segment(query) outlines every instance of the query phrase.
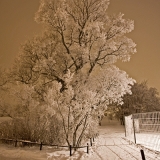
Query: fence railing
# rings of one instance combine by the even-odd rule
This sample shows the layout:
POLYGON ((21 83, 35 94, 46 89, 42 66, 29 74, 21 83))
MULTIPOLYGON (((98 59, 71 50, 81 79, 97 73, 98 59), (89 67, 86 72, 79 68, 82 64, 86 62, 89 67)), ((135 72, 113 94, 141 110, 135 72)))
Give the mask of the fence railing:
POLYGON ((159 132, 160 134, 160 112, 149 112, 145 113, 138 113, 130 115, 125 117, 125 133, 126 137, 132 140, 137 144, 140 144, 152 150, 154 150, 160 152, 160 145, 159 141, 160 137, 159 132))
POLYGON ((68 148, 69 150, 69 155, 72 156, 72 149, 79 148, 86 148, 86 153, 90 154, 89 153, 89 146, 91 146, 92 146, 94 142, 96 137, 98 137, 98 134, 95 135, 95 136, 89 139, 90 145, 89 144, 88 142, 86 145, 87 146, 78 146, 80 147, 69 145, 70 146, 66 145, 65 145, 49 144, 41 142, 33 142, 25 140, 13 139, 4 138, 0 138, 0 139, 2 142, 3 143, 12 142, 16 148, 18 144, 19 143, 20 143, 22 147, 27 146, 25 145, 30 146, 35 145, 39 146, 39 149, 42 150, 43 146, 50 146, 58 148, 68 148))

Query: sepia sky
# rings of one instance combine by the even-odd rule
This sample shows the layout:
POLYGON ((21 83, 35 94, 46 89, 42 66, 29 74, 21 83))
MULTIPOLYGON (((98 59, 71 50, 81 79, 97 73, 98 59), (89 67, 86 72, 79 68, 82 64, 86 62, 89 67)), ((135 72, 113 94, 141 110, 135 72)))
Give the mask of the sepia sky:
MULTIPOLYGON (((119 61, 117 65, 128 73, 130 77, 134 78, 138 83, 144 80, 148 81, 149 86, 156 87, 160 93, 160 0, 111 0, 108 11, 110 13, 124 13, 125 18, 134 20, 135 24, 135 29, 126 36, 132 38, 137 45, 137 53, 131 57, 130 62, 120 63, 119 61)), ((35 13, 38 9, 39 5, 39 0, 0 0, 0 66, 10 67, 19 51, 20 44, 24 43, 28 39, 32 38, 33 36, 42 33, 42 26, 38 24, 34 21, 34 17, 35 13)))

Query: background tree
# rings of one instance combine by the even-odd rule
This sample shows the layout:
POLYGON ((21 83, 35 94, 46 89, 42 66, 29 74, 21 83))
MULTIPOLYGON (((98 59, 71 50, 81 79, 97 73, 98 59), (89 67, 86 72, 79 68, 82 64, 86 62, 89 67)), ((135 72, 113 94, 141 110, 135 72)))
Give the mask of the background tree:
POLYGON ((0 67, 0 86, 2 90, 3 88, 7 82, 8 81, 8 77, 6 76, 8 76, 6 71, 7 70, 2 67, 0 67))
POLYGON ((0 69, 0 117, 7 116, 12 117, 12 113, 11 109, 12 110, 9 102, 10 100, 8 99, 12 99, 12 98, 9 93, 9 89, 11 86, 11 79, 10 75, 9 70, 6 69, 1 66, 0 69))
POLYGON ((160 109, 160 99, 159 94, 156 88, 150 87, 149 88, 146 81, 139 83, 135 83, 132 87, 131 92, 132 90, 132 94, 130 95, 128 94, 124 95, 123 99, 124 103, 122 106, 118 106, 117 114, 120 115, 127 115, 135 113, 148 112, 159 111, 160 109))

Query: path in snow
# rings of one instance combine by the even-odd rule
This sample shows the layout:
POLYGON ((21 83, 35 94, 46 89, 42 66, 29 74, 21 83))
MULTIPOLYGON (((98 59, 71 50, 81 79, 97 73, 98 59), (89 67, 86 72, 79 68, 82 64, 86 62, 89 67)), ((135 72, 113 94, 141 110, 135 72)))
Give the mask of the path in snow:
MULTIPOLYGON (((107 120, 107 118, 104 118, 102 122, 102 126, 99 127, 99 131, 100 135, 96 140, 96 144, 93 148, 93 152, 89 155, 87 155, 82 159, 91 160, 142 160, 140 151, 141 147, 136 145, 135 145, 129 141, 125 140, 125 133, 124 126, 119 125, 119 122, 114 120, 112 121, 107 120)), ((160 155, 157 154, 148 150, 144 149, 146 160, 160 160, 160 155)))

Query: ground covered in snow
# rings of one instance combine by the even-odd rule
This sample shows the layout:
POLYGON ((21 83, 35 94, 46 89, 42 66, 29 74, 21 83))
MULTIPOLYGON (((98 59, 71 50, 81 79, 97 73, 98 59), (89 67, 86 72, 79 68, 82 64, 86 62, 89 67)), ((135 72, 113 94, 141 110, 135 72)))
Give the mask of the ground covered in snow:
MULTIPOLYGON (((146 147, 146 148, 160 152, 160 134, 158 133, 153 133, 155 132, 150 133, 146 133, 142 132, 143 133, 136 133, 135 136, 137 145, 138 144, 140 144, 146 147)), ((135 141, 134 139, 134 135, 131 135, 126 138, 134 142, 135 141)))
POLYGON ((69 151, 64 149, 58 149, 46 146, 40 151, 38 146, 29 148, 30 147, 19 147, 15 148, 14 146, 8 145, 0 144, 0 160, 142 160, 141 156, 140 149, 144 150, 146 160, 160 160, 160 154, 156 152, 152 151, 149 150, 139 145, 136 145, 131 141, 125 138, 125 134, 124 127, 120 125, 118 121, 112 120, 113 121, 108 121, 106 117, 102 122, 102 126, 99 127, 99 137, 95 139, 95 143, 94 141, 92 148, 90 145, 89 150, 89 154, 87 154, 87 152, 86 148, 81 149, 73 153, 73 154, 70 158, 69 153, 69 151))

